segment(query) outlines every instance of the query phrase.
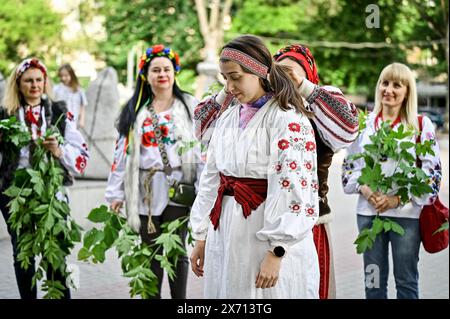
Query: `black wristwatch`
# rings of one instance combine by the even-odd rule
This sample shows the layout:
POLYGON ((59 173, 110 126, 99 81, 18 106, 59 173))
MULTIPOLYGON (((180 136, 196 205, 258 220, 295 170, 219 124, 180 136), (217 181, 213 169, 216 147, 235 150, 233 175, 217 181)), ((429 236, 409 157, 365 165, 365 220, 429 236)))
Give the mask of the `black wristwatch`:
POLYGON ((281 246, 278 246, 274 247, 271 251, 275 256, 281 258, 285 256, 286 250, 281 246))

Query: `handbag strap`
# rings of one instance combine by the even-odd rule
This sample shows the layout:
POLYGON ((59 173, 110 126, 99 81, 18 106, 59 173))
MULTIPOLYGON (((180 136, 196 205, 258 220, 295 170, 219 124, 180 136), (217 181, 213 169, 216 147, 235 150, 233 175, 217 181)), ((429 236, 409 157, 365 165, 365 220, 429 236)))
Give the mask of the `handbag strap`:
MULTIPOLYGON (((419 133, 417 137, 416 138, 416 144, 419 143, 420 143, 422 133, 423 125, 423 117, 422 115, 418 115, 419 133)), ((416 163, 417 167, 421 168, 422 166, 422 162, 416 153, 416 163)))
POLYGON ((159 119, 153 106, 151 102, 147 106, 147 107, 152 117, 152 122, 154 129, 155 135, 163 164, 163 170, 167 177, 171 175, 173 170, 171 166, 170 165, 167 153, 165 147, 164 143, 162 140, 162 133, 161 129, 159 125, 159 119))

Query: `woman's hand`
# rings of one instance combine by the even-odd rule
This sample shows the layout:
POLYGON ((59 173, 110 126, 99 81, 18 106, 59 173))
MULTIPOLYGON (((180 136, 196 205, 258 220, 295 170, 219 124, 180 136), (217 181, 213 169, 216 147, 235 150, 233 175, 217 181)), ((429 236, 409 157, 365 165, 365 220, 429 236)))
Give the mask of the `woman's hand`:
POLYGON ((278 280, 281 263, 281 258, 276 256, 268 250, 260 266, 260 269, 257 275, 255 283, 256 288, 271 288, 275 286, 278 280))
POLYGON ((302 85, 304 78, 295 71, 294 68, 289 68, 289 69, 288 73, 291 79, 294 84, 295 87, 298 88, 302 85))
POLYGON ((388 195, 376 193, 375 198, 376 203, 377 204, 373 205, 376 211, 381 214, 390 209, 393 209, 398 207, 400 203, 400 199, 399 196, 393 195, 388 195))
POLYGON ((360 189, 360 192, 372 206, 375 207, 377 203, 377 201, 380 195, 382 195, 381 193, 375 192, 372 191, 371 188, 366 185, 362 185, 360 189))
POLYGON ((119 213, 121 208, 122 208, 123 204, 123 201, 118 200, 114 200, 111 204, 110 206, 111 210, 115 212, 115 213, 119 213))
POLYGON ((205 245, 206 241, 202 240, 196 240, 195 245, 191 254, 190 260, 191 264, 191 268, 197 277, 202 277, 203 275, 204 257, 205 249, 205 245))
POLYGON ((53 156, 59 159, 61 158, 63 154, 56 137, 52 136, 48 136, 43 142, 43 146, 47 151, 51 152, 53 156))

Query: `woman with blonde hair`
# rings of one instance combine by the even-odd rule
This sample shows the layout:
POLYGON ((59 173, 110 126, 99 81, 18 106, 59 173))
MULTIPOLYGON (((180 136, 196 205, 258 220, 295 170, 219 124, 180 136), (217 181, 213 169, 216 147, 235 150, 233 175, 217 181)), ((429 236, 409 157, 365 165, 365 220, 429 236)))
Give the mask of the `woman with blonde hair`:
MULTIPOLYGON (((64 185, 72 185, 72 173, 81 174, 84 170, 89 156, 86 144, 82 136, 77 130, 74 121, 66 115, 65 105, 58 103, 53 103, 48 96, 51 92, 51 86, 47 74, 47 70, 44 64, 36 58, 31 58, 23 61, 15 68, 9 77, 3 104, 0 108, 0 120, 6 119, 15 116, 32 135, 28 145, 20 149, 2 140, 0 135, 0 153, 1 157, 0 170, 0 209, 6 222, 9 218, 9 209, 8 205, 10 198, 3 193, 13 182, 14 172, 19 169, 31 167, 31 161, 37 140, 43 137, 50 125, 56 125, 64 139, 64 143, 60 145, 55 136, 46 137, 43 141, 43 146, 57 160, 62 164, 64 185)), ((8 231, 10 235, 13 248, 14 265, 20 296, 24 299, 36 299, 37 295, 36 285, 32 286, 32 280, 35 274, 34 257, 31 265, 26 270, 21 267, 21 263, 18 259, 17 234, 11 230, 9 223, 7 223, 8 231)), ((65 280, 59 270, 50 270, 47 276, 54 275, 54 279, 60 281, 65 284, 65 280)), ((64 285, 64 298, 70 298, 70 290, 64 285)), ((58 242, 59 246, 65 244, 58 242)))
MULTIPOLYGON (((415 299, 419 297, 418 281, 419 275, 418 270, 419 252, 421 239, 419 229, 419 216, 423 206, 433 203, 439 192, 440 182, 442 174, 438 146, 433 125, 430 119, 424 116, 418 116, 417 109, 417 95, 414 74, 406 65, 399 63, 392 63, 383 69, 378 80, 375 93, 375 107, 373 112, 367 117, 365 129, 361 132, 359 137, 348 150, 348 155, 344 162, 342 180, 345 192, 349 194, 358 193, 359 197, 357 207, 357 221, 359 230, 371 227, 373 219, 379 214, 381 219, 388 217, 404 228, 406 234, 402 236, 394 232, 382 232, 377 236, 372 249, 366 251, 363 256, 366 278, 365 283, 370 283, 374 273, 367 268, 375 266, 379 268, 379 286, 366 286, 365 290, 367 299, 387 299, 387 286, 389 271, 389 243, 391 244, 394 273, 398 299, 415 299), (415 143, 418 138, 422 144, 426 141, 434 141, 432 148, 435 154, 419 155, 415 153, 415 148, 408 150, 410 154, 422 162, 422 168, 427 176, 433 193, 423 195, 419 197, 408 193, 409 200, 403 203, 394 191, 385 194, 378 192, 374 192, 366 185, 361 185, 358 180, 364 167, 364 159, 350 161, 347 157, 351 155, 362 152, 366 144, 371 144, 370 136, 376 133, 382 122, 390 122, 392 130, 397 130, 400 124, 412 126, 419 132, 418 136, 406 137, 404 141, 415 143)), ((397 162, 389 158, 382 163, 383 173, 387 174, 395 169, 397 162)))

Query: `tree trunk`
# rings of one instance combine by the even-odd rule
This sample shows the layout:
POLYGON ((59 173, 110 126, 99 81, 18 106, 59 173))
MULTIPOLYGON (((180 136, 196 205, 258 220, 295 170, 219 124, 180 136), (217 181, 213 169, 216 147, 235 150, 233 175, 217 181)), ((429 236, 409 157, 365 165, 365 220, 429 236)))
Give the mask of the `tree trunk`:
POLYGON ((222 1, 218 0, 211 1, 209 11, 210 12, 209 19, 207 13, 208 11, 203 0, 196 0, 195 3, 199 20, 200 29, 205 45, 202 53, 203 61, 196 66, 199 73, 197 80, 196 97, 200 99, 207 90, 209 86, 217 80, 218 68, 217 62, 218 58, 218 49, 222 46, 223 38, 223 33, 224 19, 229 13, 232 2, 232 0, 225 0, 222 7, 222 1))

